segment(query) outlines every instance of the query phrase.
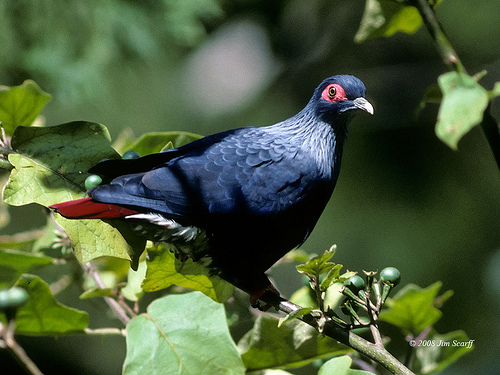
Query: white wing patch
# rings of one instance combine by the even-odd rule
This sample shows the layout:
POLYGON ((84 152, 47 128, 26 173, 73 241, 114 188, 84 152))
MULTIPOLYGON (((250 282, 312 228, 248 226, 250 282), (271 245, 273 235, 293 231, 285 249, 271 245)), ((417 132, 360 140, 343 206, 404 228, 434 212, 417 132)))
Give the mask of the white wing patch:
MULTIPOLYGON (((173 237, 181 237, 184 241, 189 242, 195 240, 197 236, 201 234, 202 230, 200 228, 193 226, 184 226, 172 219, 167 218, 161 214, 153 213, 141 213, 137 214, 131 215, 124 217, 127 219, 144 220, 150 223, 159 227, 163 227, 165 231, 165 241, 173 237)), ((141 231, 140 224, 136 229, 137 231, 141 231)))

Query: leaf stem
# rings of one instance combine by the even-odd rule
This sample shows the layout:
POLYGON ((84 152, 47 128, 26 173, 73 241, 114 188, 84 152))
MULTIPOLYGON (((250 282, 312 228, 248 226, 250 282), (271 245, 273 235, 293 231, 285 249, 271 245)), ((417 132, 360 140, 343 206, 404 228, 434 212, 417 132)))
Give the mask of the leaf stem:
MULTIPOLYGON (((370 342, 354 333, 348 329, 341 327, 330 318, 326 323, 321 325, 323 334, 336 340, 354 349, 360 353, 373 360, 381 365, 393 374, 402 375, 415 375, 412 372, 387 351, 383 345, 375 344, 370 342)), ((287 314, 289 314, 303 308, 273 293, 267 292, 260 299, 264 302, 287 314)), ((317 317, 310 313, 299 317, 303 322, 317 329, 321 326, 317 317)))
POLYGON ((319 306, 319 308, 323 313, 325 312, 324 307, 324 295, 322 291, 321 290, 320 284, 320 280, 319 273, 317 276, 316 274, 313 280, 314 284, 314 288, 318 302, 319 306))

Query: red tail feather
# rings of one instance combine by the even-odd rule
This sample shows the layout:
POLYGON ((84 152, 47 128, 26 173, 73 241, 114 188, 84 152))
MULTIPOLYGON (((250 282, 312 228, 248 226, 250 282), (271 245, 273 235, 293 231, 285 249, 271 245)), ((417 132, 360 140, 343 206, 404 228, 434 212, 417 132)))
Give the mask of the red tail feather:
POLYGON ((102 203, 94 201, 91 197, 88 197, 79 199, 60 203, 52 205, 48 208, 52 209, 56 212, 67 218, 74 219, 107 219, 118 218, 130 215, 137 214, 138 212, 127 208, 112 204, 102 203))

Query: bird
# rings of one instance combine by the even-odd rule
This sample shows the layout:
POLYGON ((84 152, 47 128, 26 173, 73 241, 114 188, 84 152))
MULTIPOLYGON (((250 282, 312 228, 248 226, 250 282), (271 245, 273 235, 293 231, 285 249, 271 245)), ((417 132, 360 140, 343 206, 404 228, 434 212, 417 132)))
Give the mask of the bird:
POLYGON ((90 219, 123 220, 129 222, 134 231, 153 241, 174 243, 179 259, 188 257, 207 266, 212 274, 217 275, 249 294, 251 303, 255 304, 266 291, 279 294, 265 272, 289 251, 302 245, 311 233, 333 192, 339 175, 343 148, 346 139, 348 123, 358 110, 373 114, 374 108, 365 97, 365 87, 362 81, 351 75, 335 75, 324 80, 315 90, 307 105, 296 115, 273 125, 241 127, 204 137, 179 147, 133 159, 114 159, 101 161, 87 171, 102 178, 103 182, 87 191, 87 197, 51 205, 53 211, 69 219, 90 219))

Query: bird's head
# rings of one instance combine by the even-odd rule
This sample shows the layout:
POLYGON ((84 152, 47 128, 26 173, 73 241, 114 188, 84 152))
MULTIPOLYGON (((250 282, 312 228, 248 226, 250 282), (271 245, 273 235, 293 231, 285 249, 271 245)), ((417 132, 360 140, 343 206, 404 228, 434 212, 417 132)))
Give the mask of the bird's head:
POLYGON ((309 104, 314 108, 316 115, 324 121, 332 125, 337 122, 346 123, 340 119, 351 117, 343 115, 347 113, 353 114, 352 110, 361 109, 373 115, 373 106, 365 99, 365 87, 361 80, 351 75, 337 75, 326 79, 317 87, 309 104))

